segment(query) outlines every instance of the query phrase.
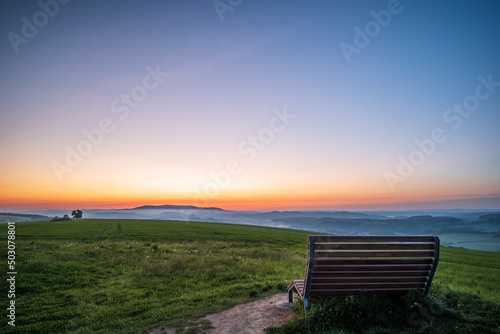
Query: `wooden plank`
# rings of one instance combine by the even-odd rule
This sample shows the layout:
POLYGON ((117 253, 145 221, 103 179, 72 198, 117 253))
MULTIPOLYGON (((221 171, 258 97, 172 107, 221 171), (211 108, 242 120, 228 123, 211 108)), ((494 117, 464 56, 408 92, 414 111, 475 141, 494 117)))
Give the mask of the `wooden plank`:
POLYGON ((304 280, 293 280, 291 284, 303 284, 304 280))
POLYGON ((397 264, 395 265, 349 265, 327 266, 314 266, 314 272, 317 273, 327 271, 373 271, 387 271, 396 270, 400 271, 409 270, 431 270, 432 266, 430 264, 414 265, 413 264, 407 265, 403 265, 397 264))
POLYGON ((422 271, 414 270, 409 270, 405 271, 315 271, 312 276, 316 278, 329 277, 351 277, 355 276, 360 277, 378 277, 382 275, 391 275, 400 277, 403 276, 415 276, 413 277, 419 276, 428 277, 430 270, 420 270, 422 271))
POLYGON ((338 294, 339 291, 351 290, 352 291, 368 291, 382 293, 385 291, 393 291, 395 290, 408 292, 412 290, 422 291, 424 290, 423 286, 394 287, 387 286, 383 287, 365 287, 361 286, 357 287, 351 287, 348 286, 344 287, 340 287, 336 289, 332 289, 327 287, 311 290, 311 295, 316 296, 321 295, 321 293, 326 294, 331 294, 333 295, 338 294))
POLYGON ((321 283, 375 283, 382 282, 380 283, 399 282, 417 282, 423 284, 426 282, 427 278, 426 276, 408 276, 404 277, 396 276, 389 276, 367 277, 358 277, 353 276, 349 277, 332 277, 312 278, 312 284, 321 283))
POLYGON ((349 236, 327 235, 318 235, 313 237, 315 237, 315 241, 319 243, 328 242, 434 242, 434 237, 430 236, 349 236))
POLYGON ((305 281, 301 280, 295 280, 291 282, 287 288, 288 290, 289 291, 293 289, 295 287, 298 293, 301 295, 303 294, 303 288, 304 284, 302 283, 305 281))
POLYGON ((339 296, 352 295, 362 293, 373 293, 396 294, 405 294, 412 290, 424 291, 423 289, 417 288, 418 289, 396 288, 385 288, 381 289, 341 289, 331 290, 327 289, 323 290, 315 290, 313 295, 320 296, 339 296))
POLYGON ((417 282, 403 282, 399 283, 387 282, 386 283, 380 282, 372 283, 315 283, 311 284, 311 293, 317 290, 326 289, 332 289, 330 290, 339 289, 372 289, 395 288, 406 288, 410 289, 415 288, 424 288, 424 284, 417 282))
POLYGON ((315 243, 315 250, 430 250, 434 249, 434 243, 394 243, 361 243, 315 243))
POLYGON ((431 264, 433 260, 432 258, 383 258, 373 259, 353 258, 325 258, 321 259, 315 259, 315 266, 322 265, 332 266, 345 265, 370 265, 385 264, 389 265, 394 264, 431 264))
POLYGON ((299 286, 304 284, 304 280, 295 280, 291 283, 296 285, 299 286))
POLYGON ((363 258, 386 257, 434 257, 434 251, 421 250, 423 251, 315 251, 314 258, 340 257, 359 257, 363 258))

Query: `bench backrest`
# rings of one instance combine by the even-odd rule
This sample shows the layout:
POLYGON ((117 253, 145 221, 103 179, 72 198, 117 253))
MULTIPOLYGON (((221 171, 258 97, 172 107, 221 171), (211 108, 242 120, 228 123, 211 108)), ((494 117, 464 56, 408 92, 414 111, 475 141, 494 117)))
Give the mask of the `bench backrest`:
POLYGON ((328 295, 349 295, 361 292, 375 292, 399 294, 404 294, 413 289, 427 293, 430 287, 439 259, 439 238, 435 236, 308 236, 308 256, 304 284, 304 297, 328 295))

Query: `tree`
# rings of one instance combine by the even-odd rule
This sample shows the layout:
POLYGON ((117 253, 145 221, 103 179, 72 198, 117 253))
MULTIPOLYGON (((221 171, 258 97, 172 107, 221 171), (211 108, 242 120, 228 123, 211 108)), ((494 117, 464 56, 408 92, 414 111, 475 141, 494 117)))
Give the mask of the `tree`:
POLYGON ((76 219, 81 219, 83 216, 83 212, 80 210, 73 210, 72 212, 72 216, 76 219))

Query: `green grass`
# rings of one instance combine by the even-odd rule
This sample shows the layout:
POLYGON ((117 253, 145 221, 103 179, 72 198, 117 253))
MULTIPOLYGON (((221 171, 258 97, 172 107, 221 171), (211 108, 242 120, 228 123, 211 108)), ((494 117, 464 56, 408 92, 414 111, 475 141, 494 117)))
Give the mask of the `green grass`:
POLYGON ((127 241, 127 240, 152 242, 189 241, 241 241, 275 243, 293 245, 303 245, 304 237, 307 233, 303 231, 289 230, 277 228, 230 224, 170 221, 158 220, 119 220, 97 219, 83 219, 78 220, 55 222, 31 222, 27 224, 16 224, 18 239, 25 240, 56 240, 75 241, 91 243, 105 239, 111 241, 127 241))
MULTIPOLYGON (((144 333, 149 329, 160 326, 177 326, 209 313, 217 312, 237 304, 278 292, 283 292, 291 279, 303 277, 307 250, 307 232, 273 228, 227 224, 139 220, 103 220, 82 219, 65 222, 16 222, 16 327, 8 326, 5 314, 0 327, 0 332, 13 333, 144 333)), ((313 311, 307 318, 300 315, 287 327, 273 330, 277 333, 354 333, 361 330, 348 324, 361 324, 360 319, 369 319, 363 323, 374 333, 392 333, 394 329, 411 332, 441 330, 451 324, 459 327, 460 332, 467 333, 464 328, 476 328, 476 332, 498 332, 500 308, 500 253, 441 248, 441 258, 429 298, 418 296, 405 302, 382 299, 375 301, 364 297, 332 299, 313 303, 313 311), (419 312, 439 309, 433 314, 424 319, 419 312), (384 318, 395 319, 380 325, 372 323, 384 318), (323 332, 307 327, 312 322, 322 328, 323 332), (414 312, 418 313, 412 325, 408 319, 414 312), (339 327, 340 319, 344 319, 345 327, 339 327), (433 321, 421 322, 434 316, 433 321)), ((0 258, 3 263, 7 262, 7 224, 0 224, 2 238, 0 258)), ((3 270, 0 299, 2 307, 6 307, 8 286, 5 275, 7 270, 3 270)))
POLYGON ((471 250, 450 248, 441 248, 441 257, 433 284, 440 287, 452 289, 463 293, 476 295, 482 298, 496 302, 500 304, 500 252, 475 251, 471 250))
MULTIPOLYGON (((5 327, 6 331, 28 333, 141 333, 158 325, 175 325, 192 318, 219 311, 239 303, 283 290, 289 277, 301 276, 305 262, 305 232, 238 225, 140 220, 75 220, 67 222, 44 222, 16 223, 16 268, 18 272, 16 286, 16 328, 5 327)), ((7 250, 3 241, 1 257, 6 262, 7 250)), ((7 291, 6 279, 2 279, 2 288, 7 291)), ((6 223, 1 232, 6 241, 6 223)))

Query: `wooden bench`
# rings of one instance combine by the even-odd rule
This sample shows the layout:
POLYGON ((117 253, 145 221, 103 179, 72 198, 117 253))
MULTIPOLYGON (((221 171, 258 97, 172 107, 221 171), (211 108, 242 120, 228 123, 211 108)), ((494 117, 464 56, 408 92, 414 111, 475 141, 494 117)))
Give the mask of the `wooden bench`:
POLYGON ((293 302, 294 289, 303 300, 305 312, 308 312, 309 296, 329 296, 350 295, 363 292, 372 293, 397 294, 405 294, 414 289, 427 294, 431 284, 439 259, 439 238, 435 236, 340 236, 325 235, 321 236, 308 236, 308 255, 304 280, 293 280, 288 287, 289 302, 293 302))

